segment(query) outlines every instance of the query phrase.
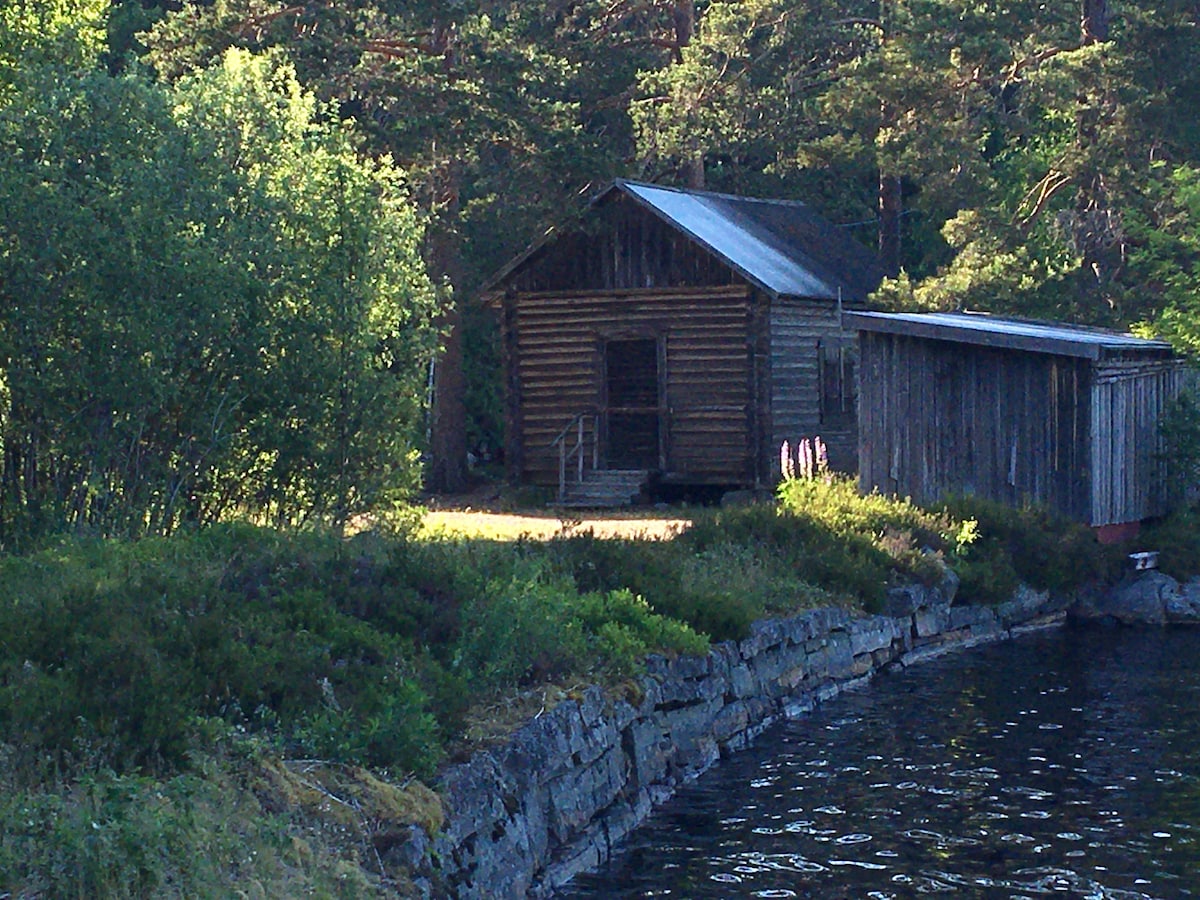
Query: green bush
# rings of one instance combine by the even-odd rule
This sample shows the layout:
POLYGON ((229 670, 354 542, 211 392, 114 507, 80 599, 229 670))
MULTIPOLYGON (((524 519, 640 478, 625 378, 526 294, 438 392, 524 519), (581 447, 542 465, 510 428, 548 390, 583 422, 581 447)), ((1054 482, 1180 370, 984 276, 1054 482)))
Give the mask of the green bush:
MULTIPOLYGON (((685 539, 699 556, 713 552, 714 548, 731 545, 752 548, 756 558, 777 569, 786 568, 797 585, 797 599, 792 608, 811 605, 812 590, 800 588, 800 584, 812 586, 832 595, 846 597, 867 610, 876 610, 892 574, 901 567, 901 562, 882 548, 873 534, 858 532, 844 522, 838 529, 819 514, 819 502, 826 496, 822 491, 842 489, 816 481, 809 502, 801 502, 795 494, 777 508, 765 505, 719 511, 699 519, 685 539)), ((774 598, 763 598, 774 607, 774 598)))
POLYGON ((981 602, 998 602, 1010 597, 1019 581, 1037 588, 1063 592, 1072 590, 1084 584, 1113 578, 1120 567, 1119 554, 1099 544, 1091 529, 1051 513, 1043 507, 1032 506, 1017 508, 976 497, 956 497, 947 501, 943 507, 947 515, 961 521, 975 521, 977 537, 970 545, 958 549, 955 567, 964 581, 959 592, 964 598, 981 602))
POLYGON ((378 892, 354 863, 344 829, 297 823, 267 805, 278 805, 276 797, 268 799, 255 763, 216 758, 198 759, 195 772, 159 779, 138 775, 119 775, 102 768, 32 785, 14 782, 0 747, 0 896, 26 897, 179 898, 223 898, 239 896, 357 898, 378 892))
POLYGON ((575 596, 574 586, 560 577, 545 574, 543 565, 530 564, 508 579, 492 581, 483 593, 467 603, 463 611, 463 634, 457 653, 456 663, 472 681, 488 688, 520 685, 561 676, 580 667, 586 653, 586 644, 580 623, 571 615, 572 607, 568 598, 575 596))
POLYGON ((94 756, 119 773, 142 769, 169 771, 185 765, 198 721, 215 717, 234 727, 272 727, 281 738, 312 746, 313 719, 331 691, 340 703, 338 758, 429 771, 437 758, 423 734, 431 730, 427 697, 404 673, 412 671, 411 636, 385 631, 351 613, 360 598, 347 596, 338 541, 311 535, 285 543, 272 533, 237 528, 170 540, 106 545, 107 563, 100 563, 93 547, 83 547, 78 556, 49 554, 5 561, 0 578, 23 589, 0 607, 0 726, 31 760, 94 756), (407 745, 395 735, 400 721, 413 729, 413 741, 407 745), (214 553, 231 556, 220 566, 214 553))
POLYGON ((1182 581, 1200 574, 1200 510, 1195 507, 1184 507, 1143 529, 1137 538, 1119 548, 1122 554, 1143 550, 1153 550, 1159 553, 1158 562, 1160 571, 1182 581))
POLYGON ((653 651, 667 651, 691 655, 701 655, 708 652, 708 640, 690 626, 673 618, 655 613, 645 599, 625 588, 604 593, 595 592, 580 596, 574 604, 574 613, 603 665, 614 675, 628 675, 637 672, 645 656, 653 651))
POLYGON ((429 699, 418 685, 407 679, 399 678, 391 681, 385 680, 363 696, 356 697, 355 709, 342 708, 331 687, 321 707, 303 716, 299 729, 299 743, 309 754, 318 758, 341 762, 363 762, 376 767, 430 774, 443 755, 437 720, 428 710, 429 699))

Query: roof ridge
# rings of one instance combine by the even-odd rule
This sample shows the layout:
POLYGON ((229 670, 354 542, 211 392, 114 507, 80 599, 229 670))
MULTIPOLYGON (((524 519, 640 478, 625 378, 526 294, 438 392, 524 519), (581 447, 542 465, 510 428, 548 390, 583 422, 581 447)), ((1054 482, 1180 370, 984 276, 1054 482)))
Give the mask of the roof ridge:
POLYGON ((708 197, 744 203, 759 203, 780 206, 793 206, 802 208, 816 212, 810 203, 796 199, 762 197, 741 195, 693 188, 684 188, 647 182, 635 179, 615 178, 613 184, 622 188, 627 185, 664 191, 698 197, 708 197))

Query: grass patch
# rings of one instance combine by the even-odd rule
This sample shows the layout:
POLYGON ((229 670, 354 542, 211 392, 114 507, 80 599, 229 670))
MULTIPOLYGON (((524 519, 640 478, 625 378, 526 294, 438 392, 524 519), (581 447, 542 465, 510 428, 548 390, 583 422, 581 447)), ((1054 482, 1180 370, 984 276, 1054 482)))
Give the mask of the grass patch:
MULTIPOLYGON (((1098 549, 1089 533, 1033 512, 958 500, 934 511, 874 495, 861 498, 850 481, 834 478, 786 482, 775 504, 693 512, 690 527, 669 539, 607 538, 581 527, 559 528, 552 538, 490 540, 429 531, 363 532, 346 541, 317 532, 288 534, 238 524, 141 542, 66 541, 26 556, 0 558, 0 882, 0 895, 231 896, 234 883, 249 896, 336 896, 395 891, 372 856, 381 834, 409 820, 436 830, 441 810, 418 784, 459 747, 496 739, 524 715, 557 702, 569 684, 630 685, 647 653, 700 654, 714 641, 743 637, 755 619, 833 603, 874 612, 890 585, 940 579, 949 565, 963 576, 963 598, 983 602, 1008 596, 1018 579, 1060 590, 1109 571, 1113 557, 1098 549)), ((1181 519, 1161 533, 1165 568, 1200 556, 1194 521, 1181 519)))

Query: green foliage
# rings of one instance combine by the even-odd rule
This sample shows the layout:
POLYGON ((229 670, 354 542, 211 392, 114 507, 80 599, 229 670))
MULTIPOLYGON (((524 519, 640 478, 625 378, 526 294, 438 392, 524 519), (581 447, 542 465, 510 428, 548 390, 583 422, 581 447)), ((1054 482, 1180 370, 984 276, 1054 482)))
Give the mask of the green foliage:
POLYGON ((704 634, 673 618, 655 613, 644 599, 625 588, 602 594, 597 592, 584 594, 579 597, 575 612, 586 634, 593 636, 592 642, 611 675, 629 675, 638 672, 647 653, 668 651, 688 655, 702 655, 708 652, 709 644, 704 634))
MULTIPOLYGON (((463 732, 468 705, 547 680, 625 678, 638 672, 647 653, 703 654, 710 640, 743 637, 754 619, 818 605, 849 603, 870 609, 889 584, 941 576, 943 557, 963 575, 962 598, 970 603, 1006 598, 1019 580, 1060 590, 1104 574, 1113 563, 1088 532, 1040 514, 962 500, 934 512, 876 495, 859 497, 849 481, 817 479, 783 485, 780 504, 697 512, 693 528, 671 541, 600 540, 589 535, 507 544, 365 532, 347 541, 319 530, 288 534, 233 523, 140 542, 62 540, 33 555, 0 558, 0 819, 0 869, 19 890, 108 895, 203 895, 209 884, 219 894, 228 879, 256 879, 279 895, 328 890, 328 865, 292 859, 288 824, 250 806, 272 793, 245 772, 231 780, 228 760, 214 768, 206 759, 260 749, 346 767, 367 764, 385 772, 429 774, 463 732), (260 849, 252 859, 231 849, 245 842, 260 849)), ((1146 536, 1162 546, 1164 568, 1196 560, 1194 517, 1181 516, 1146 536)), ((321 804, 329 799, 305 780, 321 804)))
POLYGON ((1182 505, 1167 516, 1144 527, 1138 537, 1121 548, 1123 552, 1153 550, 1159 553, 1158 564, 1161 571, 1183 582, 1200 574, 1200 509, 1192 504, 1182 505))
POLYGON ((712 545, 682 558, 678 578, 678 592, 659 602, 660 608, 674 616, 693 623, 698 629, 720 639, 743 638, 754 621, 773 613, 788 613, 798 608, 821 605, 831 599, 803 580, 803 570, 798 570, 766 548, 749 544, 726 542, 712 545))
POLYGON ((1165 468, 1167 497, 1176 498, 1176 505, 1193 496, 1200 481, 1200 412, 1195 395, 1185 391, 1172 401, 1163 412, 1159 427, 1164 446, 1160 461, 1165 468))
POLYGON ((0 102, 6 100, 6 90, 30 68, 50 64, 71 68, 81 68, 95 63, 102 49, 110 0, 12 0, 0 6, 0 102))
POLYGON ((697 654, 707 652, 707 640, 686 624, 653 612, 649 604, 627 588, 579 593, 571 579, 549 573, 546 563, 532 561, 519 567, 510 578, 491 582, 484 593, 464 608, 463 636, 455 663, 471 674, 471 681, 493 688, 512 687, 558 678, 596 666, 615 676, 635 673, 646 654, 654 650, 697 654))
POLYGON ((139 775, 119 775, 102 769, 31 786, 11 781, 0 745, 0 892, 21 896, 129 898, 221 898, 252 892, 271 897, 308 896, 351 899, 380 891, 357 866, 347 863, 354 849, 339 844, 336 836, 350 829, 325 827, 316 833, 278 813, 282 798, 271 796, 253 760, 219 757, 201 759, 198 772, 158 779, 139 775))
POLYGON ((268 533, 239 528, 205 533, 203 538, 122 547, 106 543, 61 565, 51 553, 5 563, 2 578, 25 588, 0 610, 5 632, 0 720, 33 766, 95 756, 113 769, 178 767, 184 763, 203 720, 214 716, 233 726, 272 726, 339 759, 429 771, 439 754, 426 696, 409 678, 409 642, 343 611, 330 595, 350 606, 339 591, 337 545, 311 538, 285 547, 268 533), (336 721, 343 744, 321 743, 315 720, 330 707, 322 722, 336 721), (244 542, 223 567, 215 553, 235 536, 244 542), (158 557, 167 548, 185 552, 158 557))
POLYGON ((876 494, 860 495, 853 480, 837 476, 827 481, 788 480, 779 486, 780 508, 797 520, 808 535, 808 565, 822 573, 816 583, 834 590, 841 590, 874 603, 882 599, 883 589, 897 576, 933 583, 942 575, 942 554, 963 540, 965 523, 920 508, 906 500, 899 500, 876 494))
POLYGON ((995 603, 1010 599, 1020 582, 1042 589, 1068 591, 1087 583, 1110 578, 1120 563, 1117 555, 1098 544, 1092 530, 1033 507, 1018 509, 977 498, 956 498, 936 509, 924 509, 908 501, 872 494, 860 496, 851 480, 836 479, 829 481, 788 480, 780 485, 780 503, 787 516, 799 520, 820 552, 805 560, 796 545, 777 539, 778 552, 797 554, 797 561, 817 584, 867 599, 880 597, 884 586, 900 577, 934 583, 948 564, 960 576, 959 602, 995 603))
POLYGON ((328 687, 322 708, 306 716, 299 728, 299 742, 306 751, 317 758, 348 762, 359 761, 377 767, 391 767, 428 773, 441 758, 442 751, 437 720, 428 710, 429 699, 418 685, 408 679, 384 679, 366 691, 358 691, 353 710, 343 709, 338 702, 333 687, 328 687))
POLYGON ((975 522, 975 537, 970 544, 955 551, 953 566, 961 577, 960 596, 969 603, 996 603, 1009 599, 1019 583, 1064 593, 1086 584, 1111 579, 1121 565, 1118 553, 1099 544, 1093 532, 1084 525, 1066 520, 1040 507, 1015 508, 976 497, 957 497, 945 504, 945 513, 957 520, 975 522))
POLYGON ((0 560, 5 600, 0 605, 0 730, 13 745, 12 764, 33 773, 99 765, 119 773, 176 771, 187 766, 190 756, 229 729, 263 732, 281 746, 329 760, 428 774, 461 727, 467 705, 482 692, 581 673, 629 675, 648 652, 703 653, 707 640, 686 624, 659 613, 629 589, 580 590, 549 555, 537 558, 531 547, 362 535, 346 543, 319 531, 289 536, 240 524, 201 529, 193 534, 131 543, 67 541, 36 554, 0 560))
POLYGON ((391 507, 416 486, 416 440, 438 301, 420 258, 423 229, 406 196, 400 173, 385 161, 360 161, 351 135, 301 90, 290 68, 268 58, 230 52, 218 66, 164 90, 134 78, 41 69, 25 72, 14 97, 0 108, 0 203, 10 212, 0 225, 0 368, 5 389, 1 439, 8 460, 0 487, 0 547, 65 528, 108 534, 160 533, 242 512, 282 523, 324 521, 339 525, 366 509, 391 507))
POLYGON ((576 668, 584 655, 586 643, 581 624, 571 613, 567 597, 576 593, 569 582, 546 576, 538 565, 530 564, 507 579, 492 581, 481 595, 469 602, 463 613, 463 637, 456 663, 471 674, 472 680, 491 687, 508 687, 560 677, 576 668))

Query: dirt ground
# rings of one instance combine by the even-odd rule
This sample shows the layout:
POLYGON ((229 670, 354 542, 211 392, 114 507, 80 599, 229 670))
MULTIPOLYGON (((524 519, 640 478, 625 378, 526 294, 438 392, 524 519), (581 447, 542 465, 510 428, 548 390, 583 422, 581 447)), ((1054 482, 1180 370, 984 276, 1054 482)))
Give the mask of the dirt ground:
POLYGON ((613 510, 581 510, 523 506, 507 488, 495 485, 483 485, 463 494, 430 496, 423 501, 428 511, 423 519, 423 528, 434 533, 448 533, 499 540, 514 540, 521 537, 539 540, 590 532, 600 538, 670 539, 691 525, 691 520, 678 508, 640 508, 613 510))

